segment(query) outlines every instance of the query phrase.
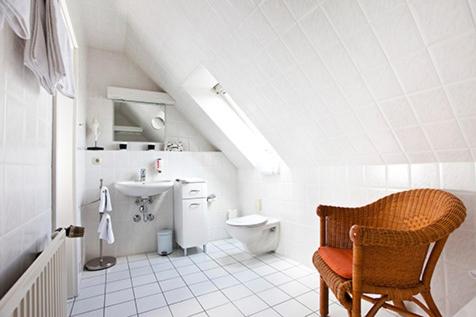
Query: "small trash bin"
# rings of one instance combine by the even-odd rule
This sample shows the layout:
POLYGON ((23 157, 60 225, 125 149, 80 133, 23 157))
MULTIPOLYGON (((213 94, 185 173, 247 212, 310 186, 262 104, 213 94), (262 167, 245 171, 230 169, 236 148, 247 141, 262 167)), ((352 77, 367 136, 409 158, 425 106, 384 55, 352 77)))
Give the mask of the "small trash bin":
POLYGON ((170 229, 162 229, 164 230, 160 230, 157 234, 157 253, 160 255, 164 255, 164 256, 169 254, 173 252, 172 230, 170 229))

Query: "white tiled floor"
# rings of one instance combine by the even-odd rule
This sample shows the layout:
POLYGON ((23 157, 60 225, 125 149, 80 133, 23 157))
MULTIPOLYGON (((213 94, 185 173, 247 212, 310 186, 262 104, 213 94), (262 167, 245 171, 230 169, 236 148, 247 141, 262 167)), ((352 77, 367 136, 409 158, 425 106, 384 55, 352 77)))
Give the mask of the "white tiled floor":
MULTIPOLYGON (((318 316, 318 277, 315 271, 277 254, 254 256, 244 251, 239 242, 230 239, 212 242, 208 246, 208 254, 196 253, 185 257, 178 251, 165 258, 154 253, 134 255, 118 259, 118 264, 107 271, 83 272, 79 297, 69 302, 70 316, 92 317, 152 316, 163 317, 202 316, 219 317, 250 316, 261 317, 284 316, 282 317, 318 316)), ((346 317, 347 313, 343 308, 331 300, 330 315, 334 317, 346 317)))

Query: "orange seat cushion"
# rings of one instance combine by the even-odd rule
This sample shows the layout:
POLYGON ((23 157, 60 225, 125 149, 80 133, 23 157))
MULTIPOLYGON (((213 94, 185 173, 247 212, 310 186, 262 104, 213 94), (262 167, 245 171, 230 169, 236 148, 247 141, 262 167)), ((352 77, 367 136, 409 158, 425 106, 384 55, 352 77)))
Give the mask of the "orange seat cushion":
POLYGON ((348 279, 352 279, 352 265, 353 253, 352 249, 335 248, 323 246, 318 249, 318 254, 322 259, 335 273, 344 278, 348 279))

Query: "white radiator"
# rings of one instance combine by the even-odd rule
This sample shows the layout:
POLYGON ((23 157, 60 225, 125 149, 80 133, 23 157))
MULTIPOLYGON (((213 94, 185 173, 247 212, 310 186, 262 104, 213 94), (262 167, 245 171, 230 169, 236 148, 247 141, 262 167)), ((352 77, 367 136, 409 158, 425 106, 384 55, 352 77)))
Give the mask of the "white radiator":
POLYGON ((65 246, 65 231, 62 230, 56 233, 52 241, 47 247, 5 295, 0 301, 0 317, 66 317, 66 269, 65 246))

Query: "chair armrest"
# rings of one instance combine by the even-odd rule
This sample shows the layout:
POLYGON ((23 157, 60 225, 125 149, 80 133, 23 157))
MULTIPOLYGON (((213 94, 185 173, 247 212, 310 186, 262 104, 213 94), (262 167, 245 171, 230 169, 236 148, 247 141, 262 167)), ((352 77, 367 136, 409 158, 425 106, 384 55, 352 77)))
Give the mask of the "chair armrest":
POLYGON ((350 238, 354 245, 363 246, 388 247, 406 247, 418 245, 427 245, 444 237, 440 234, 439 234, 437 229, 438 225, 435 223, 427 227, 417 230, 398 230, 379 228, 370 227, 358 225, 353 225, 350 230, 350 238))
POLYGON ((317 208, 316 212, 319 217, 333 216, 346 217, 353 217, 355 213, 362 211, 367 209, 368 206, 360 207, 341 207, 325 205, 319 205, 317 208))

